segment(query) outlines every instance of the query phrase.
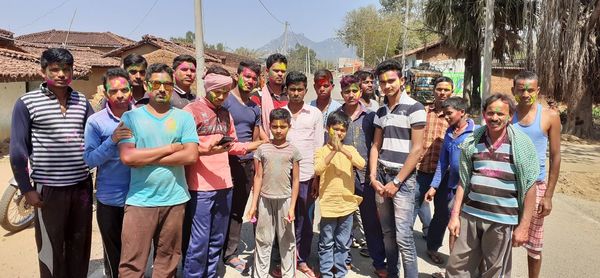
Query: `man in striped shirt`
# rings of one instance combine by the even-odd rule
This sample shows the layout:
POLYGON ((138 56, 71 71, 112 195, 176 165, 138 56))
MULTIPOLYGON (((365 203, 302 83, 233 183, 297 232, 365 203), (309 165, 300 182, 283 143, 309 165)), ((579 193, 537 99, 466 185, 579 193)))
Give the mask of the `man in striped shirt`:
POLYGON ((522 246, 528 239, 529 227, 534 210, 536 193, 535 187, 532 187, 539 174, 539 166, 535 147, 527 135, 513 127, 510 122, 516 106, 510 96, 496 93, 486 100, 483 107, 486 126, 479 128, 461 144, 460 175, 460 185, 457 189, 454 204, 448 226, 450 234, 458 237, 448 261, 446 277, 510 277, 511 265, 512 247, 522 246))
POLYGON ((91 243, 92 211, 92 186, 88 168, 83 159, 84 129, 87 119, 94 111, 83 94, 75 91, 69 85, 72 80, 74 58, 67 49, 51 48, 42 53, 40 61, 41 65, 41 74, 44 80, 39 89, 27 93, 17 100, 14 107, 11 126, 10 157, 11 166, 16 180, 28 203, 36 208, 35 234, 40 268, 40 277, 87 277, 91 243), (29 162, 31 167, 31 177, 34 186, 31 185, 29 162))
POLYGON ((404 79, 401 75, 402 67, 397 60, 386 60, 378 65, 375 72, 379 79, 380 88, 387 100, 387 104, 379 108, 375 116, 374 123, 375 128, 372 146, 370 150, 369 169, 371 184, 377 194, 375 196, 382 228, 389 277, 398 277, 398 258, 401 253, 405 277, 418 277, 417 257, 412 227, 415 202, 418 192, 416 181, 415 169, 423 150, 423 138, 426 121, 426 115, 423 105, 408 96, 404 89, 404 79))

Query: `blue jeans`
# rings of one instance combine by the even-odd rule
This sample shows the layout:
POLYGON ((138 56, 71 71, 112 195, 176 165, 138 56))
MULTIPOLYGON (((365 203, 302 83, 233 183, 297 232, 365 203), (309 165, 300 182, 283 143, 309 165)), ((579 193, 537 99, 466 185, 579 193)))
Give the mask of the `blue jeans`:
POLYGON ((223 189, 212 191, 190 191, 191 198, 187 204, 184 222, 184 230, 190 230, 190 238, 184 260, 184 277, 217 277, 217 268, 221 254, 229 222, 231 206, 232 194, 232 189, 223 189))
POLYGON ((313 233, 314 204, 315 200, 311 195, 312 183, 313 179, 305 181, 301 181, 299 185, 299 191, 295 209, 295 230, 297 254, 297 263, 305 263, 310 255, 313 233))
POLYGON ((337 269, 336 277, 343 277, 347 274, 346 261, 349 251, 348 241, 352 232, 353 217, 352 213, 343 217, 325 218, 321 218, 320 225, 320 231, 318 249, 321 276, 325 278, 329 277, 333 277, 332 268, 337 269))
POLYGON ((424 198, 426 193, 429 189, 435 173, 428 173, 420 171, 417 171, 416 180, 418 187, 418 194, 416 197, 415 209, 413 221, 413 227, 417 216, 418 216, 422 224, 422 228, 423 236, 428 236, 428 233, 432 216, 430 207, 428 203, 423 206, 424 198))
MULTIPOLYGON (((404 277, 411 278, 418 277, 418 268, 416 248, 412 228, 413 224, 416 194, 418 194, 418 188, 414 172, 403 183, 393 198, 385 198, 378 194, 375 195, 377 205, 383 234, 383 238, 387 260, 388 273, 389 277, 398 277, 398 261, 400 256, 402 259, 402 265, 404 269, 404 277)), ((397 173, 395 172, 384 172, 381 166, 378 170, 378 180, 384 185, 393 180, 397 173)))
POLYGON ((451 208, 452 209, 454 197, 456 189, 449 189, 447 184, 448 176, 446 173, 443 178, 438 188, 434 197, 434 214, 431 223, 427 240, 427 249, 431 251, 437 251, 442 245, 445 232, 449 221, 451 208))
POLYGON ((355 194, 364 198, 359 207, 369 254, 372 260, 372 264, 375 269, 382 269, 386 268, 385 260, 386 256, 384 246, 381 224, 377 214, 377 207, 375 201, 375 192, 369 182, 361 183, 356 177, 355 182, 355 194))

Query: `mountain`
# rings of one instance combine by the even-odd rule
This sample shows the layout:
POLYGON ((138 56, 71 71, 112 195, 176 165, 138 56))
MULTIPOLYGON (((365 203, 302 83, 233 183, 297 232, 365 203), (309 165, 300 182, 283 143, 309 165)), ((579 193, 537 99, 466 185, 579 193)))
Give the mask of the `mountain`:
MULTIPOLYGON (((342 57, 353 58, 357 58, 355 48, 351 47, 346 47, 338 38, 331 38, 318 42, 314 42, 302 34, 300 34, 289 32, 287 41, 288 49, 293 49, 297 43, 308 47, 315 51, 317 55, 317 59, 333 61, 337 62, 338 58, 342 57)), ((283 44, 284 35, 282 35, 277 38, 270 41, 270 42, 259 48, 259 51, 269 54, 279 51, 283 44)))

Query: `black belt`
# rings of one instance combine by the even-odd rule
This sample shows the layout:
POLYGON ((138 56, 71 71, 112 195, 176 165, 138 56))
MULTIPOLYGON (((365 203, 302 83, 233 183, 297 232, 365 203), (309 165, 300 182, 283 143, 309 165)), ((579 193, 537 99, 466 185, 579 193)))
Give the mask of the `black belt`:
POLYGON ((382 171, 383 173, 388 174, 397 174, 400 170, 400 168, 390 167, 384 166, 383 164, 379 164, 378 167, 378 169, 382 171))

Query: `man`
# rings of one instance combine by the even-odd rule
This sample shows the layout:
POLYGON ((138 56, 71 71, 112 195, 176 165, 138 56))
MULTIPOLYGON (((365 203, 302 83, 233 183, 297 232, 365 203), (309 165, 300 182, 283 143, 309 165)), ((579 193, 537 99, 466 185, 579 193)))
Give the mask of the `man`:
POLYGON ((539 163, 534 145, 527 135, 510 125, 511 119, 515 111, 515 105, 510 95, 494 94, 484 101, 483 109, 486 125, 474 131, 461 145, 462 149, 459 168, 460 182, 456 192, 454 204, 448 226, 449 234, 458 238, 450 255, 446 269, 446 277, 510 277, 512 252, 512 247, 522 246, 527 240, 529 228, 534 210, 536 190, 533 186, 539 175, 539 163))
POLYGON ((416 184, 415 169, 423 150, 423 139, 426 116, 423 105, 408 96, 404 89, 404 79, 401 75, 402 67, 397 60, 386 60, 378 65, 375 72, 379 79, 381 90, 388 102, 377 111, 374 121, 375 128, 373 144, 370 151, 369 167, 371 184, 376 192, 376 200, 381 223, 386 252, 388 272, 390 277, 398 277, 398 259, 400 254, 402 258, 402 263, 405 277, 418 277, 418 269, 415 244, 412 229, 414 218, 415 200, 418 193, 418 185, 416 184))
POLYGON ((283 54, 276 53, 269 56, 266 61, 266 72, 268 80, 266 84, 261 91, 258 91, 252 94, 251 99, 261 107, 262 121, 262 126, 267 135, 270 135, 270 130, 269 115, 272 110, 286 106, 288 102, 288 95, 284 88, 285 75, 287 71, 287 59, 283 54))
POLYGON ((16 101, 12 116, 10 146, 10 160, 13 173, 19 187, 27 202, 35 208, 35 234, 41 277, 85 277, 88 271, 91 243, 92 219, 92 184, 88 168, 83 159, 84 129, 86 121, 93 111, 84 94, 75 91, 68 85, 72 82, 74 58, 68 50, 59 48, 50 48, 42 53, 40 60, 41 67, 40 73, 44 80, 39 89, 27 93, 16 101), (29 162, 31 167, 31 185, 29 162))
POLYGON ((103 244, 105 273, 108 277, 117 278, 121 249, 121 234, 124 211, 125 200, 129 187, 130 169, 121 162, 117 145, 121 139, 131 138, 131 131, 120 122, 121 116, 131 108, 131 90, 128 73, 123 68, 112 68, 107 70, 103 78, 104 93, 108 103, 105 108, 90 116, 86 124, 85 133, 85 145, 83 157, 87 165, 92 168, 97 168, 96 179, 97 219, 103 244))
POLYGON ((147 62, 145 58, 138 54, 132 53, 123 58, 123 68, 128 72, 129 76, 130 84, 132 88, 132 96, 133 102, 137 103, 139 101, 145 96, 146 90, 145 78, 147 66, 147 62))
POLYGON ((329 114, 337 110, 341 107, 341 104, 331 98, 331 93, 335 85, 333 81, 333 75, 329 70, 325 69, 319 69, 314 74, 314 88, 317 95, 316 99, 311 101, 310 106, 317 107, 323 114, 324 123, 325 122, 329 114))
POLYGON ((291 126, 288 136, 290 143, 298 149, 303 157, 300 163, 300 185, 296 208, 295 231, 297 250, 297 269, 309 277, 315 277, 314 273, 307 263, 309 257, 311 252, 311 246, 313 234, 314 198, 312 192, 312 188, 319 186, 314 176, 314 154, 316 150, 323 146, 324 142, 323 117, 321 111, 312 106, 305 104, 304 100, 307 90, 307 77, 302 73, 293 71, 287 74, 285 84, 286 88, 286 92, 289 97, 289 103, 284 108, 291 112, 292 117, 291 126))
MULTIPOLYGON (((350 75, 342 77, 340 83, 342 91, 341 94, 344 100, 344 104, 339 109, 351 119, 343 144, 354 146, 362 157, 367 161, 369 156, 369 150, 371 146, 373 137, 373 121, 375 113, 367 109, 360 101, 361 97, 360 82, 357 77, 350 75)), ((359 206, 360 216, 363 226, 368 249, 366 255, 372 257, 375 274, 379 277, 386 277, 387 273, 385 261, 385 251, 382 237, 381 225, 377 216, 377 210, 375 202, 375 193, 368 183, 367 176, 367 169, 359 170, 355 168, 355 194, 364 198, 359 206)), ((360 254, 364 254, 363 249, 360 254)))
MULTIPOLYGON (((434 103, 426 107, 427 118, 424 136, 423 154, 417 167, 417 184, 419 187, 419 193, 417 197, 415 208, 415 219, 418 214, 422 224, 423 238, 427 237, 429 227, 432 217, 431 210, 429 202, 424 203, 425 194, 429 189, 435 173, 445 133, 448 127, 448 123, 445 118, 444 112, 442 108, 442 103, 452 95, 453 89, 453 82, 450 78, 441 76, 435 79, 433 83, 434 87, 434 103)), ((436 264, 440 264, 443 262, 438 253, 428 249, 427 256, 436 264)))
POLYGON ((376 112, 380 106, 376 99, 374 87, 374 76, 372 72, 368 71, 360 70, 355 73, 355 76, 360 80, 361 97, 360 101, 366 108, 372 111, 376 112))
MULTIPOLYGON (((196 59, 192 56, 183 54, 174 58, 173 63, 173 77, 175 84, 173 93, 169 100, 171 105, 176 108, 183 109, 188 104, 196 99, 196 96, 191 91, 191 86, 194 82, 196 78, 196 59)), ((142 99, 136 102, 136 105, 146 105, 149 101, 149 95, 145 94, 142 99)))
POLYGON ((552 198, 559 174, 561 158, 560 153, 560 136, 561 126, 559 113, 551 108, 544 108, 537 100, 539 94, 538 77, 534 72, 524 71, 515 76, 512 91, 517 101, 517 107, 513 122, 514 126, 528 135, 536 147, 540 168, 540 173, 535 184, 537 190, 536 203, 536 211, 533 215, 529 233, 529 240, 524 245, 528 252, 528 261, 529 277, 535 278, 539 277, 542 259, 543 235, 543 219, 550 214, 552 209, 552 198), (546 152, 548 145, 550 141, 548 182, 546 184, 546 152))
POLYGON ((119 269, 119 277, 143 277, 152 242, 156 253, 153 264, 153 275, 159 277, 174 277, 181 254, 182 231, 185 203, 190 199, 183 166, 195 163, 198 157, 197 145, 198 141, 192 116, 188 113, 172 107, 169 101, 173 92, 173 70, 165 64, 151 64, 146 73, 146 81, 148 88, 149 104, 124 113, 122 117, 123 124, 131 130, 131 138, 121 140, 119 144, 120 158, 123 163, 131 167, 130 187, 126 199, 126 204, 123 222, 121 258, 119 269))
MULTIPOLYGON (((238 77, 237 86, 233 89, 225 100, 223 107, 228 110, 233 120, 237 137, 239 142, 245 142, 258 141, 261 134, 265 137, 259 139, 267 140, 266 136, 260 132, 261 126, 261 116, 260 109, 257 104, 250 99, 250 93, 257 86, 261 68, 259 64, 253 62, 241 61, 237 69, 238 77)), ((242 219, 244 211, 253 183, 254 172, 253 153, 251 152, 247 154, 238 156, 234 155, 229 155, 229 164, 231 171, 233 186, 233 191, 232 202, 229 225, 229 229, 225 239, 223 260, 225 264, 234 268, 241 273, 246 269, 246 263, 238 257, 238 248, 241 237, 242 219)))

